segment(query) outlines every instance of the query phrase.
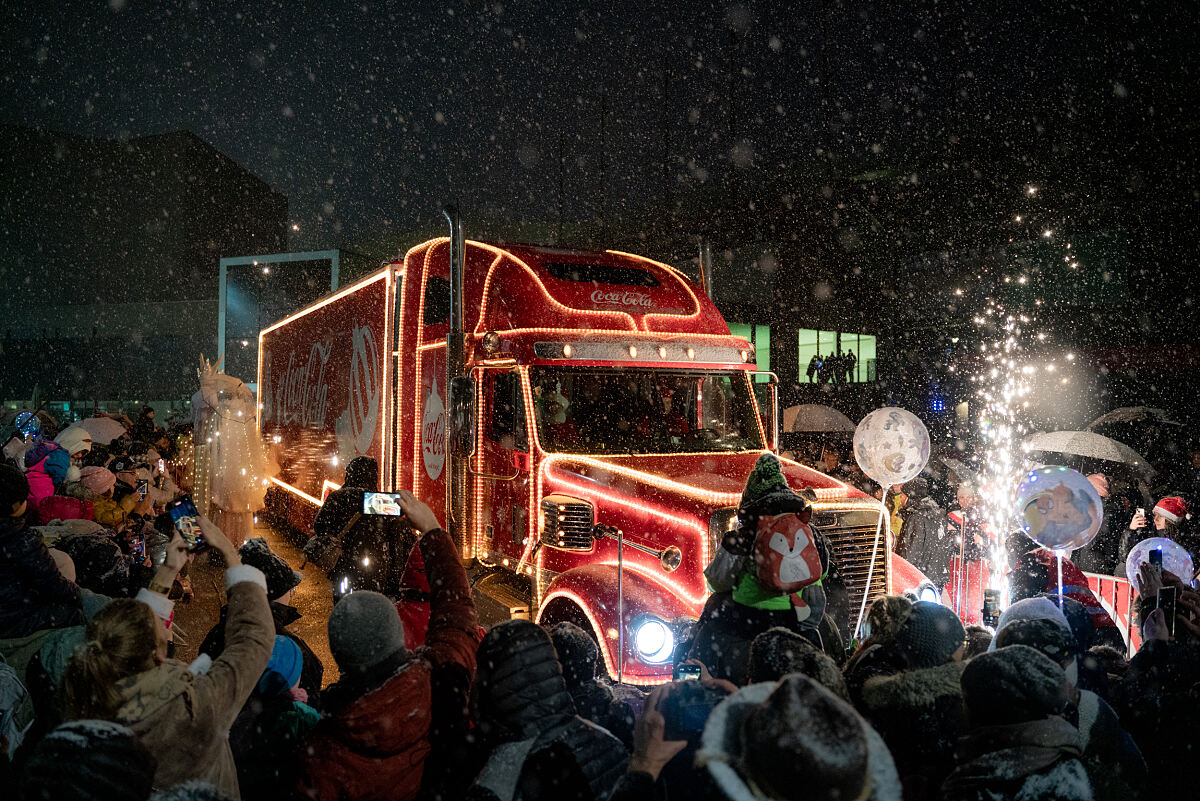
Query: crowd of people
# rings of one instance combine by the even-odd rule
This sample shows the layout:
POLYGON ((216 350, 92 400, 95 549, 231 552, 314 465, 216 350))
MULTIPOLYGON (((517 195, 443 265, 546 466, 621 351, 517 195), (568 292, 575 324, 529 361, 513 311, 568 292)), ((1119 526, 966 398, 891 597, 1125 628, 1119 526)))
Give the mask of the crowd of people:
POLYGON ((839 353, 836 349, 827 355, 814 354, 811 358, 806 369, 806 373, 809 383, 823 384, 827 383, 834 384, 853 383, 856 379, 856 368, 858 360, 854 352, 848 349, 839 353))
MULTIPOLYGON (((735 528, 724 537, 706 573, 714 591, 692 635, 675 650, 673 681, 648 689, 611 683, 589 628, 562 621, 545 626, 517 618, 482 629, 459 551, 427 504, 400 492, 406 527, 355 531, 362 492, 377 489, 377 465, 355 459, 306 552, 337 577, 387 539, 393 547, 381 572, 357 570, 333 607, 325 628, 338 675, 327 683, 319 658, 290 628, 298 612, 289 604, 302 576, 260 538, 236 545, 205 516, 197 520, 208 554, 200 556, 164 510, 182 489, 154 460, 168 457, 171 441, 150 424, 103 447, 33 416, 14 418, 6 428, 0 481, 0 786, 25 799, 476 799, 483 801, 706 799, 1080 799, 1185 798, 1194 782, 1191 761, 1200 706, 1200 598, 1189 577, 1141 565, 1137 616, 1144 643, 1131 658, 1119 634, 1098 624, 1086 587, 1060 598, 1044 550, 1011 536, 1014 599, 990 628, 966 626, 948 606, 891 595, 871 603, 859 638, 846 646, 828 622, 837 566, 832 545, 808 526, 810 504, 789 487, 774 456, 762 456, 747 482, 735 528), (190 663, 175 660, 174 604, 206 591, 222 592, 221 614, 190 663), (224 569, 224 590, 184 586, 188 565, 200 557, 224 569), (1172 616, 1156 602, 1167 589, 1177 598, 1172 616)), ((900 532, 938 505, 926 488, 907 487, 900 532)), ((1178 505, 1162 502, 1153 507, 1160 529, 1187 518, 1178 505)), ((970 488, 959 487, 960 506, 970 508, 970 488)))

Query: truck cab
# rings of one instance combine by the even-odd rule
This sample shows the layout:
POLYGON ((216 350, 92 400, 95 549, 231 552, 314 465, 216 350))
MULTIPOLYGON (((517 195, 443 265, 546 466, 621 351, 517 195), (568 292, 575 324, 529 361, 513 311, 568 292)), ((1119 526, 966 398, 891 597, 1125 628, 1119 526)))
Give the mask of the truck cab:
MULTIPOLYGON (((282 335, 302 322, 306 309, 264 331, 260 344, 263 438, 280 468, 277 487, 299 491, 315 502, 339 480, 336 466, 364 452, 381 459, 383 489, 410 489, 445 519, 467 562, 480 568, 479 591, 494 593, 539 622, 574 621, 595 636, 608 673, 626 682, 648 684, 668 679, 675 643, 698 618, 708 595, 703 572, 732 523, 746 478, 759 455, 775 448, 774 385, 757 383, 754 348, 731 331, 710 299, 672 266, 633 254, 466 241, 458 279, 452 274, 451 240, 428 240, 337 297, 341 309, 325 307, 302 335, 282 335), (337 409, 345 402, 345 431, 314 432, 312 424, 283 423, 276 397, 282 379, 304 409, 313 396, 337 409), (458 375, 447 375, 453 346, 451 285, 461 280, 462 357, 458 375), (295 364, 321 357, 322 388, 303 390, 316 366, 297 378, 295 364), (362 355, 368 342, 380 344, 380 356, 362 355)), ((831 539, 855 618, 863 600, 889 593, 897 570, 904 589, 921 577, 889 551, 884 507, 845 483, 785 459, 786 480, 814 504, 813 524, 831 539)))

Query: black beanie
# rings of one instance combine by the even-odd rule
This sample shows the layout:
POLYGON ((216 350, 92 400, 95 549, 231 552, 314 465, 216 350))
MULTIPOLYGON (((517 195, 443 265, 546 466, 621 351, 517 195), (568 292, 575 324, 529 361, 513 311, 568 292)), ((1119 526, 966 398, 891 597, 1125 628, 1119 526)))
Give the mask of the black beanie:
POLYGON ((908 658, 910 666, 914 668, 929 668, 945 664, 964 643, 966 634, 962 623, 952 610, 936 602, 919 601, 912 604, 911 611, 895 636, 895 643, 908 658))
POLYGON ((264 538, 256 537, 247 540, 238 550, 242 562, 259 570, 264 574, 267 585, 267 595, 269 600, 276 600, 298 585, 303 578, 303 574, 296 571, 280 556, 272 551, 264 538))
POLYGON ((584 629, 574 623, 563 621, 550 626, 548 631, 562 668, 563 677, 569 687, 576 687, 595 679, 599 654, 596 644, 584 629))
POLYGON ((22 472, 14 466, 4 463, 0 468, 0 516, 11 516, 13 506, 28 499, 30 491, 28 481, 22 472))
POLYGON ((127 727, 112 722, 99 720, 76 720, 59 726, 48 734, 35 748, 26 766, 23 794, 26 801, 58 801, 62 799, 73 799, 77 801, 145 801, 150 794, 157 765, 155 757, 127 727))
POLYGON ((972 727, 1007 725, 1034 721, 1062 713, 1067 706, 1070 690, 1066 675, 1061 667, 1038 650, 1025 645, 1013 645, 975 657, 966 665, 961 680, 964 703, 972 727))

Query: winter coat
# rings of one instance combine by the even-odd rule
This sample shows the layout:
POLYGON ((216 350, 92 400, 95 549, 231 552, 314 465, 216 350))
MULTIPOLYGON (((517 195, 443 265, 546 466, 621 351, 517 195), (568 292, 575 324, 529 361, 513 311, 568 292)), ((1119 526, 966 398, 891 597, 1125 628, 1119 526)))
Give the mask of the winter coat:
POLYGON ((635 717, 629 703, 616 699, 610 686, 598 680, 591 680, 569 688, 568 692, 579 716, 605 729, 618 738, 627 749, 632 749, 635 717))
POLYGON ((489 746, 487 760, 466 797, 475 801, 541 801, 545 799, 607 799, 626 768, 627 754, 620 742, 609 732, 577 716, 550 638, 526 622, 512 621, 499 637, 494 629, 480 654, 479 678, 475 690, 479 735, 489 746))
POLYGON ((1131 736, 1123 729, 1114 709, 1095 693, 1087 690, 1080 690, 1078 703, 1072 707, 1068 720, 1078 728, 1082 753, 1082 761, 1089 775, 1097 801, 1136 801, 1146 781, 1146 766, 1141 753, 1131 736))
POLYGON ((735 603, 730 592, 719 592, 711 595, 696 626, 696 634, 687 656, 700 660, 714 678, 726 679, 740 686, 748 682, 747 666, 750 646, 755 637, 775 627, 783 627, 796 632, 810 641, 818 648, 823 648, 823 641, 817 628, 799 628, 795 613, 789 609, 782 610, 760 609, 735 603))
POLYGON ((79 586, 64 577, 38 534, 27 525, 24 518, 2 517, 0 521, 0 639, 23 637, 43 629, 82 625, 84 621, 79 586))
POLYGON ((154 785, 161 790, 194 778, 212 783, 234 799, 240 798, 235 764, 229 742, 230 729, 267 665, 275 640, 262 573, 252 567, 241 565, 226 570, 230 633, 225 648, 206 673, 196 676, 181 663, 170 661, 120 681, 117 687, 124 699, 113 720, 127 726, 153 748, 159 760, 154 785))
POLYGON ((967 732, 960 682, 964 665, 958 662, 951 662, 934 668, 910 670, 868 679, 862 689, 860 711, 881 735, 891 751, 907 800, 936 798, 943 782, 955 767, 954 748, 959 738, 967 732))
POLYGON ((103 526, 115 530, 121 527, 126 521, 126 516, 123 510, 109 497, 98 495, 90 491, 80 482, 66 484, 65 492, 68 496, 93 503, 93 520, 103 526))
POLYGON ((952 538, 948 535, 945 514, 931 497, 923 497, 902 509, 900 513, 904 521, 897 541, 896 552, 920 570, 937 586, 943 587, 950 578, 950 560, 953 551, 952 538))
POLYGON ((293 790, 300 762, 300 751, 303 741, 319 721, 320 714, 307 704, 292 700, 286 692, 265 698, 256 691, 245 704, 231 728, 230 743, 237 769, 239 787, 244 798, 250 801, 285 801, 294 798, 293 790))
POLYGON ((28 505, 30 510, 37 510, 42 500, 54 494, 56 485, 62 483, 70 464, 70 457, 67 451, 53 442, 43 442, 31 449, 25 456, 26 469, 25 474, 30 486, 28 505))
MULTIPOLYGON (((1116 624, 1092 591, 1083 572, 1070 560, 1064 559, 1062 563, 1062 588, 1064 596, 1079 602, 1087 612, 1093 627, 1093 643, 1113 645, 1120 648, 1124 644, 1116 624)), ((1011 580, 1014 600, 1024 597, 1024 592, 1032 590, 1035 594, 1050 593, 1057 595, 1059 587, 1057 557, 1053 552, 1040 548, 1021 555, 1013 569, 1013 573, 1022 576, 1019 580, 1015 578, 1011 580)))
POLYGON ((859 710, 863 710, 863 691, 867 682, 874 678, 893 676, 909 668, 908 660, 892 640, 884 642, 872 644, 861 650, 852 657, 843 672, 851 702, 859 710))
POLYGON ((1140 749, 1148 767, 1147 798, 1189 798, 1195 793, 1196 721, 1200 719, 1200 643, 1146 641, 1131 660, 1124 676, 1114 689, 1113 705, 1123 726, 1130 734, 1140 749))
MULTIPOLYGON (((439 529, 423 535, 418 542, 432 583, 431 618, 425 645, 407 655, 384 680, 361 683, 345 678, 325 690, 322 700, 325 713, 306 743, 299 787, 301 797, 324 801, 384 799, 402 801, 416 797, 426 773, 432 783, 463 767, 448 750, 466 739, 467 701, 474 674, 478 624, 467 577, 450 536, 439 529)), ((459 776, 462 786, 470 778, 459 776)))
POLYGON ((1031 722, 978 728, 961 738, 956 750, 957 766, 943 785, 941 797, 947 801, 1094 801, 1092 787, 1080 758, 1081 752, 1078 731, 1059 716, 1031 722))
POLYGON ((404 567, 413 543, 411 528, 398 518, 362 514, 364 489, 348 486, 329 493, 314 522, 314 536, 304 547, 305 556, 325 570, 337 590, 342 577, 348 577, 351 589, 376 591, 394 599, 400 595, 404 567))
MULTIPOLYGON (((319 710, 324 667, 320 660, 304 640, 286 628, 301 617, 299 611, 291 606, 271 601, 269 603, 274 625, 274 634, 290 638, 300 649, 302 656, 302 667, 299 685, 308 695, 308 705, 319 710)), ((200 645, 199 652, 215 659, 220 655, 224 648, 228 609, 227 605, 221 608, 218 621, 209 631, 200 645)))

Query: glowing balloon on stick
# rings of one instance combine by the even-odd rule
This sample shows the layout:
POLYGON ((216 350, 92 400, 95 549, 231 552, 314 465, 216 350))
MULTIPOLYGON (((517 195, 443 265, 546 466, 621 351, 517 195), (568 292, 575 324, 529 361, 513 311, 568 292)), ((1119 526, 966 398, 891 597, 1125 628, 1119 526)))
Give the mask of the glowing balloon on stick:
POLYGON ((1019 486, 1017 493, 1017 510, 1023 530, 1041 547, 1057 552, 1067 552, 1087 545, 1098 533, 1103 517, 1102 502, 1095 488, 1081 473, 1066 467, 1053 466, 1038 468, 1029 472, 1019 486))
POLYGON ((929 434, 921 420, 906 410, 894 407, 885 407, 869 413, 858 425, 854 434, 853 447, 856 462, 866 475, 884 487, 908 482, 917 477, 928 462, 930 450, 929 434))
POLYGON ((1152 550, 1162 549, 1162 569, 1179 577, 1186 583, 1190 582, 1194 572, 1194 565, 1190 553, 1176 542, 1166 537, 1152 537, 1137 543, 1130 551, 1126 560, 1126 575, 1135 585, 1140 593, 1139 567, 1144 563, 1149 562, 1149 555, 1152 550))

